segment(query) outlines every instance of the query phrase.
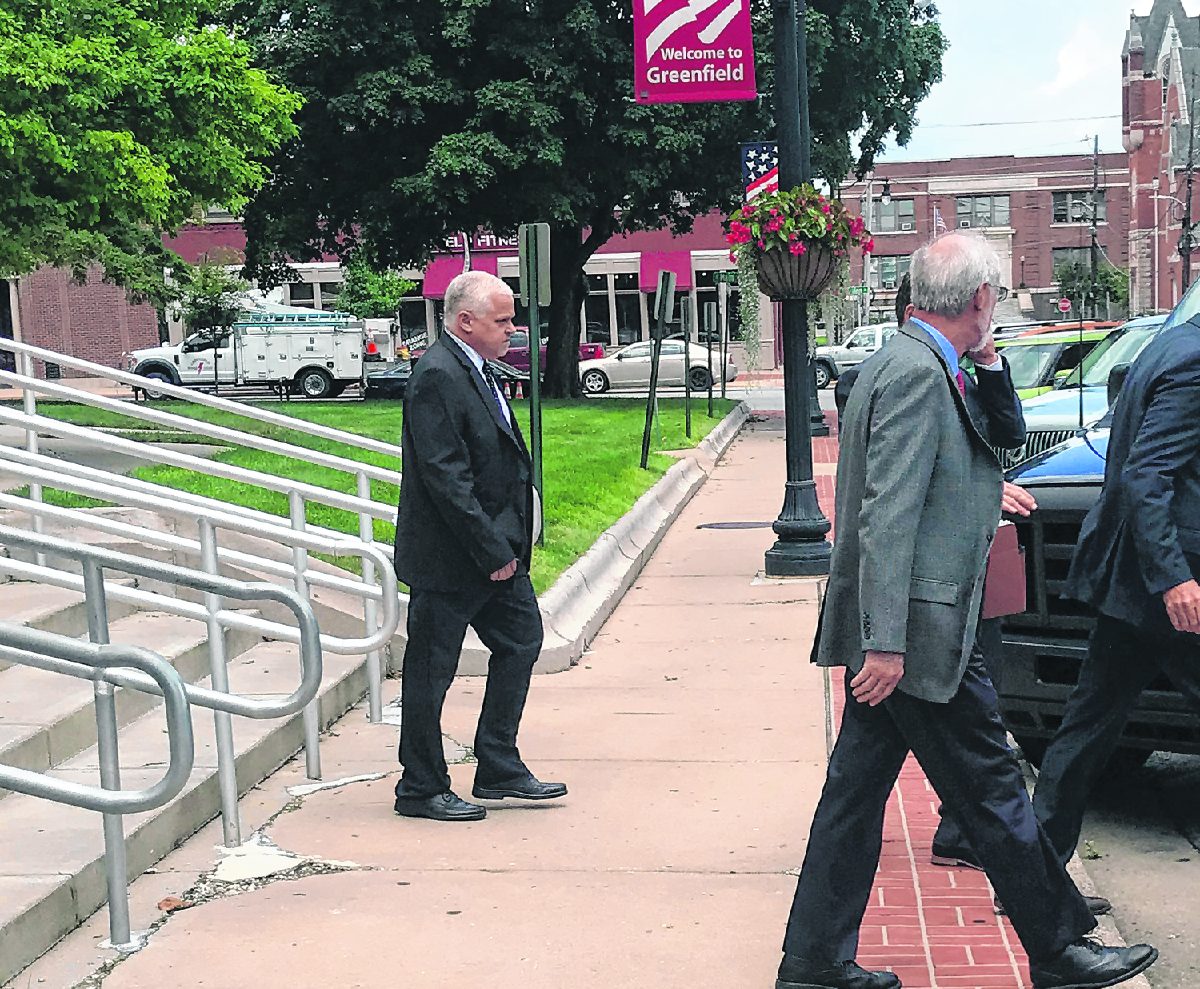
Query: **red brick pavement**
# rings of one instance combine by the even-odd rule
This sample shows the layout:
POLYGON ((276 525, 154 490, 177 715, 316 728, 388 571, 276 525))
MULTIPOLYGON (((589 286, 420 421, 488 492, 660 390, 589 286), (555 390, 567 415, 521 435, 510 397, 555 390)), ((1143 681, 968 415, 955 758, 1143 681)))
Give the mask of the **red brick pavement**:
MULTIPOLYGON (((870 905, 864 920, 858 962, 866 967, 893 970, 908 989, 1026 989, 1030 986, 1027 959, 1008 920, 994 914, 991 888, 984 874, 974 870, 938 867, 930 864, 930 844, 938 823, 938 801, 916 761, 910 757, 891 796, 885 818, 883 850, 870 905)), ((827 412, 832 436, 813 440, 814 465, 836 464, 838 456, 836 412, 827 412)), ((815 475, 820 503, 829 521, 834 522, 834 475, 818 471, 815 475)), ((839 719, 843 702, 840 677, 835 670, 835 712, 839 719)))

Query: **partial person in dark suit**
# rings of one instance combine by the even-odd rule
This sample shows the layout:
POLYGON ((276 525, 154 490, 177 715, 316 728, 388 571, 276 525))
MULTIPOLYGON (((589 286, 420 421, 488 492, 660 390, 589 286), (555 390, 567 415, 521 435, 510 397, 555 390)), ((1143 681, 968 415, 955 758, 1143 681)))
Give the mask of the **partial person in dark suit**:
POLYGON ((1042 761, 1033 803, 1041 823, 1063 861, 1072 856, 1079 839, 1087 798, 1112 753, 1144 687, 1162 673, 1194 705, 1200 709, 1200 479, 1200 316, 1162 331, 1136 360, 1110 413, 1112 423, 1102 492, 1083 523, 1064 593, 1092 607, 1098 615, 1077 685, 1068 701, 1063 720, 1042 761))
POLYGON ((396 575, 410 587, 399 754, 404 770, 396 789, 395 812, 405 816, 458 821, 483 819, 486 808, 463 800, 453 792, 444 756, 440 721, 445 697, 455 674, 467 627, 473 627, 491 653, 485 692, 473 748, 477 763, 472 794, 479 799, 519 798, 541 800, 564 796, 565 784, 539 782, 521 760, 516 741, 533 669, 543 642, 543 627, 529 572, 533 540, 534 497, 530 459, 520 428, 487 363, 505 356, 514 327, 514 294, 502 280, 483 272, 467 272, 453 279, 445 293, 446 330, 415 365, 406 391, 402 436, 403 463, 395 546, 396 575))
MULTIPOLYGON (((961 380, 964 400, 974 426, 993 447, 1015 449, 1025 444, 1026 428, 1021 403, 1006 360, 997 352, 990 333, 981 349, 971 353, 975 367, 975 376, 963 372, 961 380)), ((980 863, 953 817, 942 813, 931 847, 931 861, 933 865, 981 869, 980 863)), ((993 682, 998 678, 993 666, 1001 657, 1001 619, 993 619, 979 622, 972 659, 981 664, 993 682)), ((1001 509, 1006 513, 1027 517, 1037 502, 1019 487, 1005 482, 1001 509)), ((837 379, 835 397, 840 422, 851 390, 863 368, 881 357, 877 353, 863 363, 849 368, 837 379)), ((904 325, 911 311, 911 275, 906 273, 900 283, 895 302, 896 323, 904 325)), ((1095 913, 1107 912, 1111 905, 1100 897, 1088 897, 1095 913)))
POLYGON ((847 666, 842 724, 812 827, 787 927, 776 989, 897 989, 901 982, 889 972, 868 972, 855 963, 861 924, 879 863, 885 806, 910 750, 950 813, 959 821, 1003 901, 1028 957, 1034 989, 1094 989, 1119 983, 1152 963, 1157 953, 1151 947, 1105 948, 1084 937, 1097 923, 1035 819, 1021 771, 1005 737, 990 680, 972 655, 987 552, 999 521, 1002 486, 1000 462, 969 416, 958 382, 959 359, 983 342, 1003 290, 997 253, 980 237, 954 233, 917 250, 912 260, 913 312, 910 319, 862 373, 848 401, 840 449, 836 501, 837 534, 813 657, 820 666, 847 666))

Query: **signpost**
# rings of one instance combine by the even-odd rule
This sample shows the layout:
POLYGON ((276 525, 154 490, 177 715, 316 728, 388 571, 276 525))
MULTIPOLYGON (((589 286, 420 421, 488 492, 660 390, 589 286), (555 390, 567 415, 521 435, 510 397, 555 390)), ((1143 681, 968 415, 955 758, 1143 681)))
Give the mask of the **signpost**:
POLYGON ((707 350, 708 382, 708 418, 714 418, 714 401, 713 390, 714 384, 712 354, 712 347, 714 338, 717 332, 718 322, 717 302, 705 302, 703 322, 705 333, 705 343, 707 350))
POLYGON ((674 307, 676 278, 675 272, 660 270, 654 304, 653 316, 656 323, 651 332, 653 337, 650 379, 640 467, 647 469, 652 426, 657 404, 657 387, 662 341, 666 325, 670 322, 674 307))
POLYGON ((690 439, 692 435, 691 422, 691 380, 690 347, 691 325, 691 306, 689 301, 685 301, 681 310, 681 327, 683 332, 684 350, 685 417, 685 436, 690 439))
MULTIPOLYGON (((530 446, 534 485, 540 501, 544 504, 542 464, 542 428, 540 374, 540 307, 551 303, 550 278, 549 224, 545 223, 519 225, 518 236, 520 292, 522 304, 529 306, 530 367, 530 446)), ((544 536, 539 531, 538 542, 542 544, 544 536)))

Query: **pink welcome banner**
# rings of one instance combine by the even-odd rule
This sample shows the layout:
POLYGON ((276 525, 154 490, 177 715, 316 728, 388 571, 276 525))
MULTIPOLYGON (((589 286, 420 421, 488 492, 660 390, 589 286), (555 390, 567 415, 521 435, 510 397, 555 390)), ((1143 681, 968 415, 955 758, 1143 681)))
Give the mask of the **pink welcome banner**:
POLYGON ((674 103, 740 101, 756 99, 753 46, 749 0, 634 0, 635 98, 638 103, 674 103))

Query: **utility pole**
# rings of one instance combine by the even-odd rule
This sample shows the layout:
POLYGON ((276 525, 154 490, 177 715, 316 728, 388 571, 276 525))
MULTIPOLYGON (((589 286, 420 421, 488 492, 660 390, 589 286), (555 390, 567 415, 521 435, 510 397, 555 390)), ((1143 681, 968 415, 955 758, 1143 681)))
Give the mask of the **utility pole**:
POLYGON ((1188 97, 1189 117, 1189 146, 1187 167, 1186 190, 1183 207, 1182 230, 1179 247, 1182 259, 1182 278, 1183 288, 1186 292, 1191 280, 1191 254, 1194 242, 1193 235, 1192 212, 1193 179, 1195 168, 1195 71, 1191 75, 1188 97))
POLYGON ((1094 139, 1093 174, 1093 188, 1089 198, 1091 217, 1090 272, 1090 317, 1095 321, 1097 313, 1096 306, 1098 290, 1098 257, 1099 253, 1098 234, 1099 150, 1098 134, 1094 139))

